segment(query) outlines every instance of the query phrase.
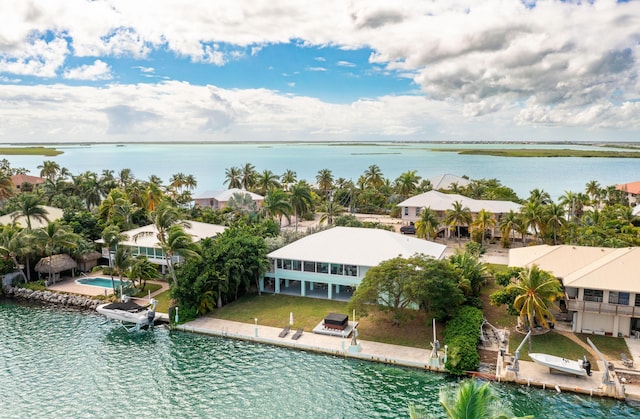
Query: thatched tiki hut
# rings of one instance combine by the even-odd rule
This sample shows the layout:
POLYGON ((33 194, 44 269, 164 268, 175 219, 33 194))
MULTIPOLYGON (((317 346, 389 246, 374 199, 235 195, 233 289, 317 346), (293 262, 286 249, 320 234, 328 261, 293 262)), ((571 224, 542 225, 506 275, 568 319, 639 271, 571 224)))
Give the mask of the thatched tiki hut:
POLYGON ((102 256, 101 252, 93 251, 86 254, 77 257, 76 261, 77 261, 78 265, 77 267, 79 271, 83 272, 87 272, 91 271, 94 267, 98 265, 98 261, 102 256))
POLYGON ((59 254, 43 258, 35 265, 35 271, 41 274, 48 274, 48 282, 54 282, 60 278, 60 273, 66 271, 72 270, 72 276, 74 276, 74 270, 77 266, 77 264, 73 258, 66 254, 59 254))

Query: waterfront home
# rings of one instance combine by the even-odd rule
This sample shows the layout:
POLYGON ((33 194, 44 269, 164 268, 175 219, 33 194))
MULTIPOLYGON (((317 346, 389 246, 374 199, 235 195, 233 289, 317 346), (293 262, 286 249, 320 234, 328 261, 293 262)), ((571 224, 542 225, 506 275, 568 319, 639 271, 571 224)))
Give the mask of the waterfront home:
MULTIPOLYGON (((120 242, 117 246, 127 246, 131 248, 132 256, 135 257, 142 255, 147 257, 149 261, 160 266, 164 274, 167 263, 165 255, 160 246, 157 237, 158 231, 154 223, 134 229, 122 232, 128 239, 120 242)), ((193 241, 197 242, 205 238, 211 238, 224 231, 227 227, 211 224, 193 221, 188 221, 188 226, 184 227, 185 232, 191 236, 193 241)), ((103 247, 101 256, 109 260, 113 260, 116 248, 111 249, 103 247)), ((173 264, 182 262, 181 256, 173 255, 173 264)), ((95 242, 104 244, 104 240, 100 239, 95 242)))
POLYGON ((258 194, 235 188, 219 191, 207 191, 194 198, 194 204, 203 208, 209 207, 215 209, 222 209, 228 206, 228 202, 235 194, 248 195, 255 204, 257 209, 261 208, 264 197, 258 194))
POLYGON ((17 174, 11 176, 11 180, 17 192, 31 192, 37 187, 42 184, 44 184, 46 180, 44 178, 25 174, 17 174))
POLYGON ((626 196, 630 204, 633 205, 638 203, 638 198, 640 195, 640 181, 633 182, 622 184, 615 185, 615 189, 623 192, 626 196))
POLYGON ((452 190, 456 187, 463 187, 467 186, 472 183, 470 180, 462 177, 450 174, 444 174, 427 179, 430 183, 433 190, 452 190))
POLYGON ((437 259, 441 259, 447 246, 444 245, 379 229, 344 227, 335 227, 305 237, 268 254, 270 269, 260 281, 261 291, 340 300, 348 300, 368 270, 384 261, 398 257, 410 257, 416 254, 421 254, 437 259))
MULTIPOLYGON (((409 225, 414 223, 420 219, 420 214, 425 208, 429 208, 434 211, 442 224, 437 232, 442 234, 446 237, 451 237, 452 231, 456 231, 451 226, 443 224, 447 210, 452 210, 455 202, 460 202, 462 206, 468 208, 473 219, 482 209, 494 215, 496 222, 496 227, 491 229, 491 236, 499 236, 499 225, 500 219, 503 214, 508 213, 512 210, 518 212, 521 206, 519 204, 509 201, 485 200, 478 200, 470 198, 457 194, 447 194, 433 190, 409 198, 396 205, 401 208, 401 217, 403 225, 409 225)), ((468 230, 468 225, 462 225, 461 234, 468 230)))
POLYGON ((556 276, 563 285, 565 297, 561 302, 561 307, 572 314, 572 326, 574 332, 605 334, 613 336, 640 336, 640 282, 637 277, 640 270, 640 248, 610 248, 561 245, 557 246, 542 245, 513 249, 509 250, 509 266, 518 267, 526 267, 534 264, 556 276))

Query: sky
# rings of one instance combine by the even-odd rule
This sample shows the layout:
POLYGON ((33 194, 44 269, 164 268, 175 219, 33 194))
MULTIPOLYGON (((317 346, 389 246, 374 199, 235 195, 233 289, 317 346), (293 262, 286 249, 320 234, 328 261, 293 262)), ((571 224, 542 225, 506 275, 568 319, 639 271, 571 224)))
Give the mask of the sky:
POLYGON ((0 0, 0 143, 92 142, 243 141, 640 141, 640 1, 466 0, 227 0, 0 0))

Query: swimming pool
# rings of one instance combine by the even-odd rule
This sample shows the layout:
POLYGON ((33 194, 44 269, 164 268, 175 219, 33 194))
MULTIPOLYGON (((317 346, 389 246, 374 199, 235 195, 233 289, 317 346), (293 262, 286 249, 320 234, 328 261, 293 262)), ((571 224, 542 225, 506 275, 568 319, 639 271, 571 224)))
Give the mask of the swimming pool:
MULTIPOLYGON (((75 281, 77 284, 93 286, 107 288, 112 290, 112 282, 111 278, 99 277, 89 277, 85 278, 79 279, 75 281)), ((120 280, 116 278, 113 279, 116 288, 120 288, 120 280)), ((126 286, 130 285, 130 281, 124 280, 122 286, 126 286)))

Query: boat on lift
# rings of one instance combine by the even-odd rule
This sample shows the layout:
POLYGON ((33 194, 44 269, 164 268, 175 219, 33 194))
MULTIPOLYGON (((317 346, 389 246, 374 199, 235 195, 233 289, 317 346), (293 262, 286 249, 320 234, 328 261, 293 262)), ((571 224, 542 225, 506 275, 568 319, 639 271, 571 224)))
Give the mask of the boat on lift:
POLYGON ((572 360, 548 354, 540 353, 528 353, 529 357, 537 364, 548 367, 553 371, 553 370, 577 376, 582 376, 591 375, 590 372, 591 366, 588 360, 572 360))
POLYGON ((112 320, 120 322, 126 330, 130 332, 137 331, 148 326, 152 326, 155 318, 155 311, 158 301, 154 299, 150 299, 150 303, 146 306, 142 306, 126 298, 121 301, 98 305, 96 308, 97 312, 112 320))

